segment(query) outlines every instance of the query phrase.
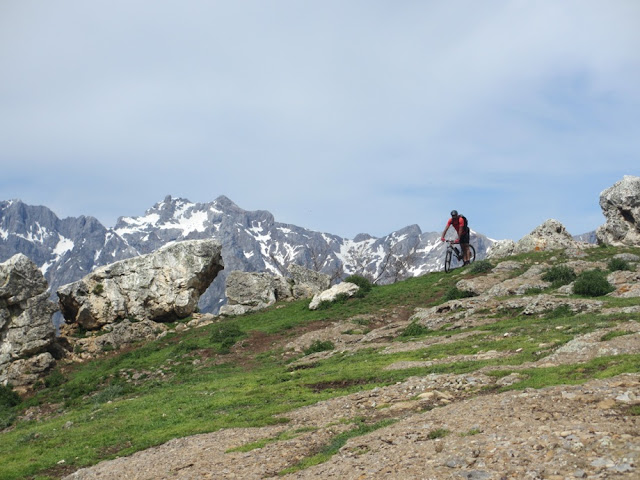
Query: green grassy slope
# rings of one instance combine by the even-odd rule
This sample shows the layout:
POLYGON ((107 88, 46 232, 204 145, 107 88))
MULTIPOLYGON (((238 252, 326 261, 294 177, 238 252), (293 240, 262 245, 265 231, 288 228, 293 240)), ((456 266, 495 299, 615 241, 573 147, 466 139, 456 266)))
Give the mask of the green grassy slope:
MULTIPOLYGON (((0 403, 0 427, 7 427, 0 434, 0 479, 59 478, 82 467, 154 446, 175 438, 233 427, 262 426, 286 421, 287 411, 333 397, 398 382, 415 375, 472 372, 488 365, 503 366, 491 374, 504 377, 515 366, 543 358, 578 335, 638 318, 638 314, 574 314, 569 311, 550 312, 543 316, 522 317, 515 311, 496 318, 493 324, 469 328, 478 334, 449 344, 384 355, 372 348, 340 353, 314 363, 312 368, 292 368, 290 363, 300 357, 283 356, 283 344, 304 332, 339 320, 361 315, 363 330, 389 317, 408 318, 416 308, 437 305, 453 294, 456 281, 478 274, 468 268, 448 273, 434 273, 390 285, 374 287, 365 297, 347 300, 320 311, 308 311, 308 300, 274 306, 266 311, 241 316, 179 334, 173 334, 126 352, 111 352, 104 357, 85 364, 63 365, 49 375, 35 394, 19 401, 0 403), (491 350, 517 352, 509 357, 477 361, 442 361, 432 366, 385 371, 385 367, 398 361, 422 361, 483 352, 491 350)), ((524 380, 506 388, 538 388, 554 384, 582 382, 593 378, 640 371, 640 354, 598 358, 587 363, 557 367, 519 370, 524 380)), ((430 336, 451 336, 451 331, 418 329, 396 338, 399 343, 430 336)), ((623 250, 640 254, 640 249, 593 248, 588 259, 605 261, 623 250)), ((514 259, 531 264, 547 261, 555 254, 543 252, 518 256, 514 259)), ((618 299, 599 297, 608 306, 640 306, 640 299, 618 299)))

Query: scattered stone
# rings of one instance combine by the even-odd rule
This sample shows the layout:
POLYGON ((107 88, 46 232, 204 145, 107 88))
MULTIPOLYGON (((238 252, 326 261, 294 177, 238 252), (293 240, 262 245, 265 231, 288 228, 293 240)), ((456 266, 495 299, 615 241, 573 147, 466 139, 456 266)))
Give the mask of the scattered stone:
POLYGON ((360 287, 358 285, 348 282, 342 282, 314 296, 310 303, 309 308, 311 310, 316 310, 323 301, 334 302, 338 296, 343 295, 350 297, 354 296, 359 291, 360 287))
POLYGON ((621 253, 613 256, 613 258, 625 261, 631 263, 633 263, 640 262, 640 256, 634 254, 628 253, 621 253))

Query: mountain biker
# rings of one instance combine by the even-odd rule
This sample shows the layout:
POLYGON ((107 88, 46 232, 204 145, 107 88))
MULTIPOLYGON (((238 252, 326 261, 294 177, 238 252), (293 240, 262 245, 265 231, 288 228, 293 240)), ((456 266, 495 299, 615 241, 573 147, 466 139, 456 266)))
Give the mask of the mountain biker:
POLYGON ((469 230, 468 223, 465 216, 458 214, 457 210, 451 210, 451 217, 448 221, 446 227, 441 236, 441 241, 444 242, 447 230, 452 226, 456 232, 463 252, 463 265, 469 265, 469 230))

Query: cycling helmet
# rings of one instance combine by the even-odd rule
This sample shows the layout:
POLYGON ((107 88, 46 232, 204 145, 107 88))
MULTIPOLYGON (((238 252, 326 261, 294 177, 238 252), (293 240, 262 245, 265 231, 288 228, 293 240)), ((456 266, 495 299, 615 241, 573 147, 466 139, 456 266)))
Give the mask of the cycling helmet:
POLYGON ((451 212, 451 216, 454 217, 458 215, 458 214, 457 210, 452 210, 451 212))

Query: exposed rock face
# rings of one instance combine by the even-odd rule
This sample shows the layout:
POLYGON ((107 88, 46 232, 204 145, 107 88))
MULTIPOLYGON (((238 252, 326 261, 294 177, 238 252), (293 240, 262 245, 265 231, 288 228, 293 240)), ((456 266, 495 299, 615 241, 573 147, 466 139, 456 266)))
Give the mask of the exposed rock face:
POLYGON ((323 301, 327 301, 331 302, 335 301, 338 296, 343 294, 350 297, 354 295, 358 292, 360 287, 350 282, 343 282, 332 287, 314 296, 308 308, 315 311, 323 301))
POLYGON ((536 251, 544 251, 571 248, 576 248, 576 242, 561 223, 553 219, 549 219, 535 229, 516 243, 513 253, 515 254, 536 251))
POLYGON ((168 245, 151 254, 120 261, 97 269, 79 281, 62 287, 57 291, 62 312, 67 323, 74 323, 86 330, 95 330, 107 324, 121 321, 128 318, 137 320, 170 321, 187 317, 195 311, 200 296, 223 268, 220 243, 212 240, 193 240, 168 245))
POLYGON ((276 276, 266 273, 261 273, 233 271, 228 274, 226 282, 226 292, 228 303, 220 308, 220 314, 225 315, 238 315, 251 311, 263 309, 273 304, 279 299, 285 299, 290 297, 290 288, 284 277, 276 276))
POLYGON ((516 245, 513 240, 508 239, 506 240, 500 240, 493 244, 487 252, 487 259, 498 258, 502 258, 507 256, 512 255, 516 245))
POLYGON ((583 254, 582 249, 593 245, 586 242, 582 242, 578 241, 568 233, 563 225, 555 219, 549 219, 521 239, 517 242, 510 240, 501 240, 494 243, 487 252, 487 258, 492 259, 503 258, 512 255, 535 251, 545 251, 563 249, 573 256, 579 256, 583 254))
POLYGON ((292 264, 288 268, 291 277, 287 278, 264 273, 233 271, 228 274, 226 284, 226 294, 228 303, 219 309, 221 315, 238 315, 253 311, 264 309, 278 301, 306 298, 310 298, 328 288, 330 284, 330 276, 310 270, 298 265, 292 264))
POLYGON ((330 278, 328 275, 307 269, 299 265, 292 264, 288 267, 288 271, 293 281, 292 294, 295 299, 304 298, 311 298, 316 294, 322 292, 330 287, 330 278))
POLYGON ((52 367, 55 361, 49 350, 52 350, 55 339, 55 331, 51 318, 57 309, 56 304, 48 300, 46 280, 35 264, 22 254, 18 254, 0 265, 0 383, 5 384, 9 383, 17 387, 33 384, 40 375, 52 367))
POLYGON ((596 235, 598 243, 618 246, 629 245, 633 246, 640 245, 640 177, 627 175, 623 179, 601 193, 600 198, 600 205, 607 222, 596 230, 596 235))
POLYGON ((96 336, 91 336, 84 338, 74 339, 74 354, 77 358, 84 359, 90 359, 110 349, 117 350, 122 348, 139 342, 152 341, 166 333, 168 329, 164 324, 159 323, 148 320, 144 320, 139 322, 132 322, 127 319, 117 324, 105 326, 107 333, 96 336))

